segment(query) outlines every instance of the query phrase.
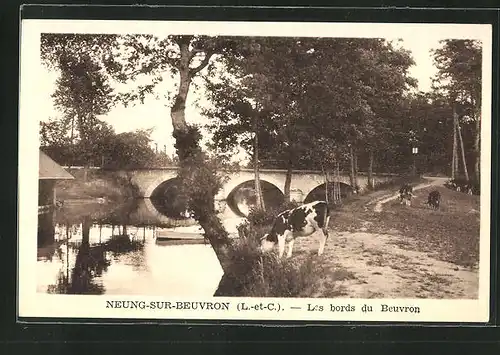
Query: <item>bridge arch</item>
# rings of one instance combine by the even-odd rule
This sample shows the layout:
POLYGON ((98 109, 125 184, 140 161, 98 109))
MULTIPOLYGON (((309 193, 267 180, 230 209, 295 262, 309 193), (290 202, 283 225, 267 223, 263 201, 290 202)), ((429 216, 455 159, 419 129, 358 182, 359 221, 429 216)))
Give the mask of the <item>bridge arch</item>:
MULTIPOLYGON (((308 193, 304 199, 304 203, 308 203, 317 200, 325 200, 325 190, 326 184, 322 183, 314 188, 308 193)), ((350 196, 354 193, 354 190, 350 184, 343 182, 339 182, 340 188, 341 198, 344 199, 350 196)), ((335 187, 335 182, 329 182, 328 187, 329 191, 334 191, 335 187)))
POLYGON ((153 206, 162 214, 170 218, 178 219, 188 219, 185 215, 187 207, 178 197, 181 186, 180 181, 178 177, 173 177, 165 180, 158 184, 156 188, 152 192, 149 199, 153 206))
POLYGON ((134 182, 139 186, 139 190, 143 191, 142 197, 149 198, 158 187, 161 184, 166 181, 173 179, 177 177, 177 170, 172 169, 164 170, 158 170, 153 170, 137 171, 134 178, 134 182))
MULTIPOLYGON (((246 183, 249 181, 254 181, 255 176, 253 170, 248 169, 248 170, 245 169, 229 174, 227 179, 218 195, 218 199, 226 199, 233 190, 237 187, 244 183, 246 183)), ((284 193, 284 176, 281 172, 267 171, 261 170, 261 181, 264 181, 273 185, 281 191, 281 193, 284 193)))
MULTIPOLYGON (((235 186, 228 194, 226 198, 227 205, 234 214, 241 217, 247 216, 252 206, 256 204, 256 198, 254 185, 254 181, 253 179, 247 180, 235 186)), ((263 191, 264 202, 266 206, 278 206, 284 202, 284 195, 280 188, 268 181, 261 179, 261 187, 263 191)))

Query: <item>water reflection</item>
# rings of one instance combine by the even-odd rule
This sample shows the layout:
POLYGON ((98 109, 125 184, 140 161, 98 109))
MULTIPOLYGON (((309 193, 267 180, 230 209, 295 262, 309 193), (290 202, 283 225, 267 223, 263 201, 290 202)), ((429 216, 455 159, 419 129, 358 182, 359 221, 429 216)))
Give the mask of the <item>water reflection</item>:
POLYGON ((65 205, 63 209, 50 212, 39 216, 38 240, 37 291, 46 293, 95 295, 100 294, 135 294, 158 295, 199 296, 212 296, 222 273, 219 263, 213 263, 215 255, 209 245, 189 243, 185 245, 163 243, 157 243, 158 232, 167 228, 175 228, 180 224, 173 220, 160 218, 152 213, 145 213, 144 201, 139 201, 112 208, 101 205, 65 205), (195 265, 186 264, 186 257, 197 261, 195 265), (195 272, 188 270, 189 265, 195 272))

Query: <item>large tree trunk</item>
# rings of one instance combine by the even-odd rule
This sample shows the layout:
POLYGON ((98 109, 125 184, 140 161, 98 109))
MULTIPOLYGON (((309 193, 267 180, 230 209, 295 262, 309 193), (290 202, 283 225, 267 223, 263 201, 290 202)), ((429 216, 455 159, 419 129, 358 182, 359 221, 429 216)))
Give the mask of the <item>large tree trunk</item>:
POLYGON ((478 183, 480 180, 480 162, 481 158, 480 149, 480 139, 481 133, 480 116, 476 114, 475 121, 475 130, 476 128, 474 143, 474 147, 473 145, 475 155, 474 172, 475 179, 478 183))
POLYGON ((353 185, 357 193, 358 191, 359 186, 358 183, 358 175, 357 177, 358 169, 358 158, 357 153, 354 149, 353 152, 353 169, 354 185, 353 185))
POLYGON ((461 128, 457 117, 457 127, 460 144, 461 150, 462 161, 464 168, 464 172, 466 180, 469 181, 469 177, 467 165, 465 155, 464 146, 461 132, 461 128))
POLYGON ((350 173, 349 175, 350 179, 350 183, 353 188, 355 188, 355 182, 356 184, 355 177, 355 167, 354 154, 352 146, 350 148, 350 173))
POLYGON ((288 163, 285 181, 284 188, 284 199, 286 202, 290 202, 291 189, 292 171, 292 162, 290 161, 288 161, 288 163))
MULTIPOLYGON (((191 58, 191 54, 189 50, 190 36, 177 36, 176 41, 180 49, 180 58, 178 67, 180 80, 177 94, 171 112, 171 117, 173 128, 173 135, 176 141, 175 145, 179 159, 179 165, 180 167, 179 176, 182 182, 190 177, 204 174, 206 172, 199 169, 203 169, 206 162, 199 144, 200 137, 197 135, 196 130, 187 125, 185 117, 185 112, 186 102, 194 70, 189 68, 189 63, 191 58)), ((199 201, 202 203, 193 203, 189 206, 194 213, 194 217, 203 229, 205 238, 209 241, 215 252, 219 260, 224 271, 227 271, 226 252, 230 241, 228 234, 217 215, 215 209, 215 191, 211 197, 201 196, 190 196, 191 200, 199 201)), ((211 179, 216 179, 215 175, 205 177, 211 179)), ((186 186, 185 190, 188 194, 190 189, 186 186)))
POLYGON ((325 193, 325 200, 327 203, 328 205, 329 201, 329 195, 328 182, 329 182, 327 170, 325 169, 323 165, 321 165, 321 169, 324 177, 325 193))
POLYGON ((258 134, 256 127, 253 133, 255 133, 254 140, 254 163, 253 161, 254 169, 255 188, 256 200, 256 207, 261 210, 265 210, 265 206, 261 184, 260 177, 259 156, 258 151, 259 147, 258 134))
POLYGON ((185 117, 185 113, 186 103, 192 78, 191 77, 189 66, 190 58, 189 45, 190 39, 178 39, 178 43, 180 50, 180 61, 178 69, 179 71, 179 84, 178 91, 171 110, 171 117, 174 130, 183 131, 187 131, 187 125, 185 117))
MULTIPOLYGON (((458 168, 457 151, 457 136, 456 121, 454 115, 453 117, 453 144, 452 163, 452 169, 451 176, 452 180, 455 179, 458 168)), ((456 113, 452 114, 455 115, 455 114, 456 113)))
POLYGON ((69 160, 70 160, 69 164, 69 168, 71 168, 73 164, 74 160, 75 145, 74 140, 74 126, 75 116, 73 115, 71 119, 71 126, 70 145, 70 155, 69 160))
POLYGON ((374 154, 372 150, 369 150, 369 158, 367 175, 368 181, 368 186, 371 190, 372 189, 374 188, 373 173, 373 166, 374 154))

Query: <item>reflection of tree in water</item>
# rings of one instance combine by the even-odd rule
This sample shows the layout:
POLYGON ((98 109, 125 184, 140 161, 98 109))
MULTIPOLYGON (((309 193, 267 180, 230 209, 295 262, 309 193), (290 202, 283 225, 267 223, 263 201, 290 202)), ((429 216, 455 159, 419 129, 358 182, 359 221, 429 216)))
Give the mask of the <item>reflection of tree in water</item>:
MULTIPOLYGON (((138 203, 136 200, 132 200, 111 211, 104 216, 101 216, 97 218, 94 218, 95 223, 101 225, 122 226, 128 226, 131 220, 131 215, 137 208, 138 203)), ((124 231, 123 234, 127 234, 124 231)))
POLYGON ((131 239, 129 235, 119 234, 121 235, 112 236, 103 246, 106 250, 110 252, 114 260, 120 259, 124 262, 132 267, 134 271, 145 270, 146 268, 144 244, 144 239, 138 239, 134 237, 131 239))
POLYGON ((112 257, 115 259, 125 254, 131 266, 136 270, 144 269, 145 265, 145 259, 144 250, 146 227, 150 227, 145 225, 135 225, 135 234, 130 231, 131 214, 137 210, 137 200, 133 200, 119 208, 115 210, 104 218, 101 218, 96 221, 100 226, 105 225, 112 225, 112 236, 102 245, 107 251, 111 252, 112 257), (139 228, 142 228, 142 239, 139 235, 139 228), (119 234, 115 235, 115 228, 119 234))
POLYGON ((54 243, 55 233, 55 217, 54 210, 52 210, 47 212, 38 214, 38 220, 37 229, 38 227, 37 236, 37 247, 40 248, 45 247, 53 243, 54 243))
MULTIPOLYGON (((131 240, 127 232, 127 226, 123 225, 122 230, 123 234, 112 236, 106 242, 91 246, 89 238, 90 230, 92 222, 88 217, 83 219, 82 226, 82 242, 78 247, 74 266, 70 273, 67 268, 66 275, 62 270, 59 274, 55 285, 48 286, 48 293, 80 294, 103 294, 105 290, 103 285, 96 282, 95 277, 101 277, 111 264, 111 260, 106 257, 109 254, 116 259, 120 255, 143 250, 144 245, 144 241, 135 240, 131 240)), ((69 244, 66 244, 68 248, 66 252, 67 256, 69 255, 69 244)), ((70 260, 66 259, 66 267, 68 268, 70 260)), ((145 261, 143 256, 142 261, 145 261)))

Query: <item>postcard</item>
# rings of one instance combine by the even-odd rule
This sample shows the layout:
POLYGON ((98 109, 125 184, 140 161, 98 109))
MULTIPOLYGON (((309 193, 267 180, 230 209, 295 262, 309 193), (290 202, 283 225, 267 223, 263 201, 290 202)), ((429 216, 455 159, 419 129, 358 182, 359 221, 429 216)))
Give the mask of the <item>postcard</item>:
POLYGON ((490 219, 492 28, 490 24, 382 23, 53 20, 22 19, 21 27, 20 115, 19 120, 18 319, 113 319, 279 321, 487 322, 489 318, 490 278, 490 219))

